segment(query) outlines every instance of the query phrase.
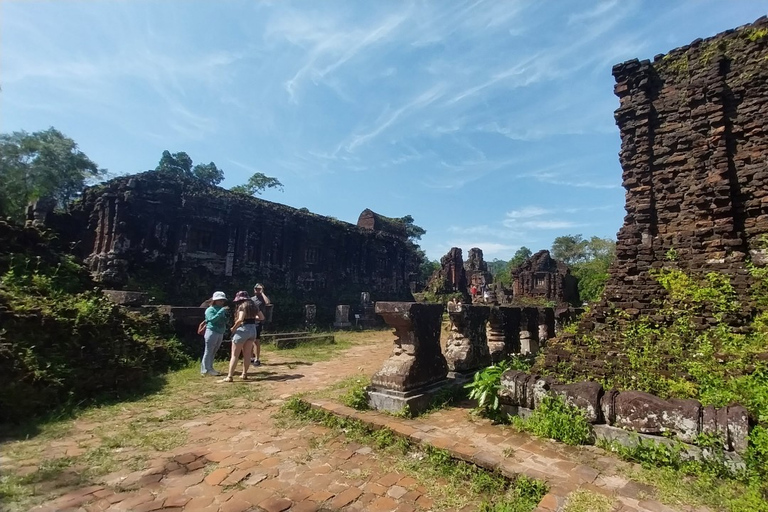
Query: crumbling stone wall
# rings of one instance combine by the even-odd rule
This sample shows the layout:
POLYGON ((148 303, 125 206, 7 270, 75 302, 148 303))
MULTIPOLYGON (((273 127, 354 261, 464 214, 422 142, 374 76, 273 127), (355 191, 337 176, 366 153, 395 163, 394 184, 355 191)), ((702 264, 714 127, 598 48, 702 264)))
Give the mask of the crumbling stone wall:
POLYGON ((409 284, 416 272, 416 255, 406 238, 385 230, 365 228, 283 205, 203 185, 191 179, 170 178, 156 171, 115 179, 103 185, 87 189, 79 203, 65 219, 57 218, 54 224, 69 225, 67 236, 78 241, 79 250, 97 279, 110 286, 143 289, 164 294, 164 302, 180 305, 197 305, 215 289, 227 290, 250 289, 257 281, 265 283, 270 299, 281 304, 281 314, 292 308, 300 322, 304 302, 319 304, 319 317, 326 310, 329 321, 336 303, 358 301, 361 291, 368 291, 375 300, 411 298, 409 284))
MULTIPOLYGON (((627 318, 655 315, 657 299, 664 291, 650 273, 653 268, 674 267, 699 276, 713 270, 728 275, 744 307, 730 321, 736 326, 749 320, 755 311, 750 306, 749 291, 753 281, 746 267, 749 261, 762 266, 767 260, 762 238, 768 231, 768 18, 764 17, 753 23, 682 47, 648 61, 629 60, 612 68, 620 105, 614 114, 622 139, 620 158, 626 195, 626 217, 617 237, 616 257, 601 303, 581 322, 581 332, 599 331, 617 309, 627 318)), ((575 356, 556 343, 547 349, 545 367, 567 362, 592 375, 605 375, 605 361, 575 356)), ((624 357, 604 347, 606 360, 624 357)), ((711 319, 702 318, 702 327, 711 319)))
POLYGON ((434 272, 427 284, 427 290, 436 294, 444 294, 461 293, 468 298, 468 282, 463 260, 462 249, 453 246, 448 253, 441 258, 441 267, 434 272))
POLYGON ((626 189, 626 217, 617 237, 617 257, 604 296, 605 302, 592 318, 596 322, 603 321, 609 305, 621 309, 633 316, 653 314, 653 298, 661 292, 648 270, 662 267, 672 260, 679 268, 698 273, 717 271, 729 274, 738 294, 746 298, 751 281, 745 265, 749 259, 762 261, 765 256, 759 238, 768 232, 768 67, 768 20, 764 17, 754 23, 689 45, 655 57, 653 62, 633 60, 614 66, 615 92, 621 104, 614 115, 622 137, 620 159, 623 170, 623 185, 626 189))

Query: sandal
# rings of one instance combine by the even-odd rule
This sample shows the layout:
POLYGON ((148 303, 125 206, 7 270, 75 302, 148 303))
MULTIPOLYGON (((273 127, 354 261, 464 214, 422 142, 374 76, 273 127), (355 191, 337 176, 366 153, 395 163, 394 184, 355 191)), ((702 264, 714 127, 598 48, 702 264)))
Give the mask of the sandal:
POLYGON ((224 378, 219 380, 218 382, 222 383, 227 382, 233 382, 233 378, 230 376, 228 376, 224 378))
POLYGON ((248 375, 245 373, 244 372, 241 376, 241 380, 245 381, 248 380, 248 375))

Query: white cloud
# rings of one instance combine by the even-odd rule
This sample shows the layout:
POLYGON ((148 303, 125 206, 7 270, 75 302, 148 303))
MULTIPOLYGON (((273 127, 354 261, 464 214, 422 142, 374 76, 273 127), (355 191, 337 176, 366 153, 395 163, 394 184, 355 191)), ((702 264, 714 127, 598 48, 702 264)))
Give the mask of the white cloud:
POLYGON ((525 207, 518 210, 513 210, 506 213, 506 217, 509 219, 519 219, 535 217, 541 216, 546 214, 551 213, 551 210, 536 206, 528 206, 530 207, 525 207))

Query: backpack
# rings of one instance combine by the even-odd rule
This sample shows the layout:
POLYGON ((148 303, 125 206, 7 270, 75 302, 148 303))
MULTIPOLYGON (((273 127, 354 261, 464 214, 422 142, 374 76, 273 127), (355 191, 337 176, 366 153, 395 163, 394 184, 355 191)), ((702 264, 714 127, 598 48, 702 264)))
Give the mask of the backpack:
POLYGON ((205 332, 207 328, 207 322, 208 321, 204 320, 199 324, 197 331, 197 334, 200 335, 204 335, 205 332))

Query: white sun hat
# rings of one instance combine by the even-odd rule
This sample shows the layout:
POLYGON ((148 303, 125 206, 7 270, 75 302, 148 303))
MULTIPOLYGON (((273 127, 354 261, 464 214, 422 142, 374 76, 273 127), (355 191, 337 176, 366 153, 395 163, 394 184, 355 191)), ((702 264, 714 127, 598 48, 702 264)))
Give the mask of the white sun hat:
POLYGON ((218 291, 213 294, 211 301, 223 300, 227 301, 227 298, 224 292, 218 291))

